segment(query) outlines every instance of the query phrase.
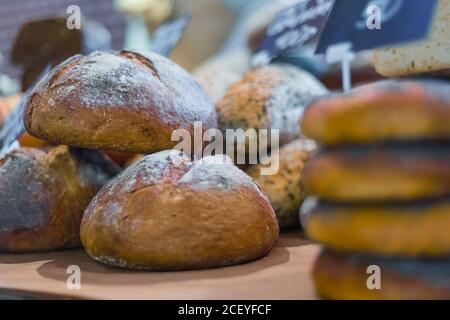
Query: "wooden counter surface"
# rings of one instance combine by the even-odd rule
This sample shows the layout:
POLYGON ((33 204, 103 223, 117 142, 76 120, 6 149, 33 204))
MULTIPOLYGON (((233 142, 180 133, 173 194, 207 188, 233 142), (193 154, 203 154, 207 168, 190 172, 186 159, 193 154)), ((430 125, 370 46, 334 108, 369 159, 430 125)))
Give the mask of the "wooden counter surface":
POLYGON ((310 275, 313 263, 319 251, 319 246, 303 239, 297 231, 281 235, 281 236, 271 253, 266 257, 257 261, 237 266, 197 271, 173 272, 135 272, 108 267, 94 261, 82 249, 38 254, 0 254, 0 289, 0 296, 13 292, 5 289, 12 289, 16 293, 26 292, 26 297, 33 297, 34 292, 41 294, 45 297, 96 299, 317 299, 310 275), (81 270, 81 289, 68 290, 65 283, 70 275, 65 272, 69 265, 78 265, 81 270))

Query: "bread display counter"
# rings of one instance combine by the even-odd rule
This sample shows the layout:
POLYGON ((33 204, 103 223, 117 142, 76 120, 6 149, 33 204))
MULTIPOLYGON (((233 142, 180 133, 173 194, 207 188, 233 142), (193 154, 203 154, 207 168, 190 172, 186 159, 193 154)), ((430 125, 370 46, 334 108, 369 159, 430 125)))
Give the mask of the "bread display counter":
POLYGON ((290 232, 282 235, 269 255, 257 261, 229 267, 195 271, 173 272, 154 272, 130 271, 109 267, 96 262, 90 258, 84 250, 75 250, 18 255, 10 254, 0 256, 0 292, 4 289, 16 289, 16 294, 31 298, 48 297, 63 299, 179 299, 185 300, 224 299, 317 299, 310 273, 313 262, 319 251, 319 247, 306 240, 297 232, 290 232), (79 265, 81 272, 81 289, 68 289, 67 282, 72 274, 66 270, 72 265, 79 265))

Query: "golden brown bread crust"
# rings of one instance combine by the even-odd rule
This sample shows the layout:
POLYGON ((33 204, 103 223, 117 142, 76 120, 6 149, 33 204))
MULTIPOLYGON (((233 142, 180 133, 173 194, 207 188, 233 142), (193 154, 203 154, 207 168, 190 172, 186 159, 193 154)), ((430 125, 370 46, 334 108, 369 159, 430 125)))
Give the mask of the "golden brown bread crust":
POLYGON ((320 202, 306 209, 306 203, 302 210, 302 220, 310 238, 320 242, 333 249, 356 253, 363 253, 386 256, 396 255, 401 256, 450 256, 450 234, 447 229, 450 224, 450 199, 417 203, 404 204, 356 205, 339 205, 320 202))
POLYGON ((319 295, 326 299, 349 300, 395 300, 450 299, 450 260, 447 258, 423 260, 407 259, 387 259, 354 255, 347 255, 329 250, 324 250, 319 257, 314 266, 313 273, 314 282, 319 295), (371 274, 367 274, 367 268, 372 265, 378 265, 381 270, 381 290, 368 290, 367 281, 371 274))
POLYGON ((302 132, 308 137, 321 144, 330 145, 348 143, 369 143, 381 141, 394 140, 450 139, 450 86, 448 82, 433 80, 385 80, 373 84, 362 86, 353 90, 347 94, 325 98, 316 101, 307 108, 301 122, 302 132))
POLYGON ((312 99, 327 93, 325 87, 310 74, 293 66, 285 64, 273 64, 251 70, 240 80, 231 85, 224 97, 217 105, 217 109, 219 120, 219 126, 222 130, 241 128, 245 130, 250 128, 259 129, 280 129, 280 143, 292 141, 300 135, 298 123, 305 107, 312 99))
POLYGON ((0 251, 7 252, 33 252, 76 247, 80 245, 79 228, 83 211, 105 181, 118 172, 118 168, 112 164, 97 151, 89 151, 71 150, 65 145, 45 149, 23 148, 10 152, 0 162, 0 197, 2 201, 0 208, 0 251))
POLYGON ((153 53, 142 54, 126 51, 118 53, 95 52, 86 56, 77 55, 67 60, 55 68, 40 81, 33 91, 26 107, 24 120, 27 131, 35 136, 54 143, 62 143, 74 146, 140 153, 148 153, 173 147, 179 142, 170 140, 174 129, 186 129, 193 135, 194 121, 202 121, 204 130, 216 127, 216 115, 214 106, 208 96, 190 75, 170 60, 153 53))
POLYGON ((247 172, 267 195, 274 210, 281 230, 299 226, 298 210, 304 198, 303 188, 301 186, 301 182, 303 170, 305 163, 310 157, 315 150, 315 142, 305 139, 298 139, 280 148, 279 152, 273 150, 271 154, 279 159, 272 159, 279 162, 279 169, 275 175, 261 175, 261 164, 250 167, 247 172))
POLYGON ((205 157, 198 162, 191 162, 191 158, 175 150, 167 150, 146 157, 107 183, 94 199, 86 210, 81 225, 81 240, 86 250, 94 259, 114 266, 133 269, 170 270, 196 269, 223 266, 241 263, 259 258, 267 254, 278 237, 278 227, 275 215, 266 196, 262 193, 252 179, 229 162, 224 163, 224 156, 205 157))
POLYGON ((396 201, 406 201, 440 197, 450 195, 450 147, 437 145, 410 146, 404 146, 353 148, 338 150, 334 149, 322 152, 308 162, 305 167, 303 182, 307 195, 314 195, 327 200, 340 202, 345 201, 359 202, 396 201))

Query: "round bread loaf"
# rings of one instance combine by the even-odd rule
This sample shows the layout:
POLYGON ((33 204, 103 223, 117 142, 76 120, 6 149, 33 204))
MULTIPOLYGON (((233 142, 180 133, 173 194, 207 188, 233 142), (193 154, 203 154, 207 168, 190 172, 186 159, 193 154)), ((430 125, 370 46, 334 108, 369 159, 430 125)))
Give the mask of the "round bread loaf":
POLYGON ((314 265, 313 278, 318 293, 322 298, 340 300, 344 299, 377 300, 407 300, 450 299, 450 258, 430 259, 409 259, 373 257, 358 255, 348 255, 328 250, 324 250, 314 265), (378 266, 380 270, 380 289, 369 289, 368 284, 376 284, 375 279, 372 283, 369 278, 375 272, 368 273, 369 266, 378 266))
POLYGON ((310 238, 320 242, 331 248, 348 252, 382 255, 413 256, 439 256, 450 255, 450 234, 447 229, 450 224, 450 199, 442 200, 428 201, 420 203, 399 204, 361 205, 345 204, 347 205, 329 204, 320 201, 314 205, 309 205, 306 200, 302 212, 302 222, 310 238))
POLYGON ((321 152, 307 163, 305 167, 303 182, 305 191, 308 195, 314 195, 327 200, 340 202, 345 201, 357 202, 398 201, 406 201, 440 197, 450 195, 450 146, 435 144, 417 146, 412 144, 383 147, 365 147, 341 149, 332 149, 321 152))
POLYGON ((216 115, 213 103, 204 91, 190 75, 173 62, 154 53, 141 54, 127 51, 118 53, 96 52, 86 56, 77 55, 67 60, 55 68, 41 80, 33 90, 25 111, 24 120, 27 131, 37 137, 55 143, 61 143, 82 147, 141 153, 148 153, 173 147, 179 142, 170 140, 174 129, 186 129, 193 135, 195 121, 202 121, 204 130, 216 127, 216 115))
POLYGON ((249 176, 237 168, 224 156, 206 157, 196 162, 192 162, 189 156, 174 150, 168 150, 147 156, 107 183, 94 199, 86 210, 81 224, 81 239, 86 250, 94 259, 113 266, 134 269, 165 270, 178 270, 217 267, 241 263, 259 258, 267 254, 278 237, 278 227, 275 215, 267 198, 249 176))
POLYGON ((291 65, 283 64, 273 64, 251 70, 240 80, 231 85, 227 92, 217 106, 220 129, 280 129, 280 143, 282 144, 293 140, 300 135, 299 122, 305 107, 311 100, 327 93, 326 88, 310 74, 291 65))
POLYGON ((22 148, 12 151, 0 160, 0 198, 2 202, 0 209, 0 252, 24 252, 43 251, 81 246, 79 234, 80 224, 83 213, 91 200, 106 180, 119 172, 119 168, 102 154, 96 151, 78 150, 70 149, 66 146, 59 146, 44 149, 22 148))
POLYGON ((385 80, 373 84, 362 86, 353 90, 347 94, 320 99, 310 105, 305 112, 301 124, 302 132, 308 137, 321 144, 329 145, 351 143, 369 143, 394 140, 421 140, 430 139, 437 140, 450 138, 450 83, 436 80, 385 80))
POLYGON ((272 162, 279 163, 279 168, 275 175, 263 175, 261 169, 266 166, 261 164, 250 167, 247 172, 268 196, 276 214, 280 229, 287 229, 299 226, 298 210, 304 198, 303 190, 301 186, 301 182, 303 170, 305 163, 310 157, 315 150, 315 144, 312 140, 298 139, 285 145, 278 150, 272 150, 272 162))

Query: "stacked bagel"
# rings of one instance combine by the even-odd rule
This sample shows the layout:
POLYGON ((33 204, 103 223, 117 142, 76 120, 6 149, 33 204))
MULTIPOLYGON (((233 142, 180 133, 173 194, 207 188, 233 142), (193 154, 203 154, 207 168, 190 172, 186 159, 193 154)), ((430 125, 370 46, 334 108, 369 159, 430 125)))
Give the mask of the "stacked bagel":
POLYGON ((333 96, 314 101, 306 111, 302 120, 303 133, 321 145, 321 150, 305 167, 303 184, 307 194, 311 196, 304 204, 301 210, 302 225, 307 229, 309 237, 324 244, 325 248, 315 265, 314 280, 319 294, 325 298, 344 299, 393 299, 450 298, 450 91, 450 83, 437 80, 406 80, 386 80, 357 88, 346 94, 333 96), (381 286, 374 288, 368 285, 371 265, 381 269, 381 286))

